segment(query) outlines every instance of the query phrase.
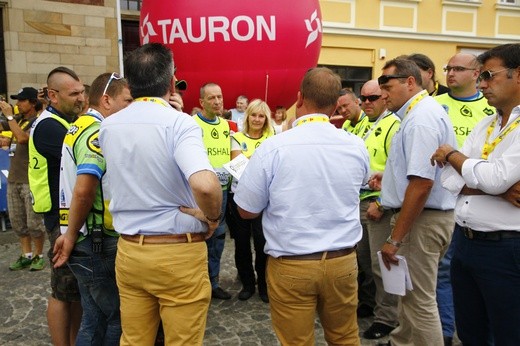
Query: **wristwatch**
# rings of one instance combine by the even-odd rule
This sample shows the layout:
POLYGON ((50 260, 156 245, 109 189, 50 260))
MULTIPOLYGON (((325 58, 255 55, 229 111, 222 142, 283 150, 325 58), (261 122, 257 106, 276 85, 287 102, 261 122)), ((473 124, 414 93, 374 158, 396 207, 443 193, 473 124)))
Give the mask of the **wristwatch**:
POLYGON ((6 117, 8 121, 10 121, 14 120, 14 117, 10 115, 6 117))

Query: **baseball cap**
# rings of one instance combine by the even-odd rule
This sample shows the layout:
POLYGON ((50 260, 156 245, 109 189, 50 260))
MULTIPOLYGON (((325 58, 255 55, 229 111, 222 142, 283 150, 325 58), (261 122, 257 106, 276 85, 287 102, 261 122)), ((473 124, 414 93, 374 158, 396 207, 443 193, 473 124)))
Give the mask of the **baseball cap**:
POLYGON ((25 87, 19 90, 17 95, 11 95, 10 98, 14 100, 24 100, 37 99, 38 93, 38 92, 35 88, 29 87, 25 87))
POLYGON ((175 84, 175 87, 181 91, 185 91, 187 88, 187 82, 184 80, 177 80, 175 84))

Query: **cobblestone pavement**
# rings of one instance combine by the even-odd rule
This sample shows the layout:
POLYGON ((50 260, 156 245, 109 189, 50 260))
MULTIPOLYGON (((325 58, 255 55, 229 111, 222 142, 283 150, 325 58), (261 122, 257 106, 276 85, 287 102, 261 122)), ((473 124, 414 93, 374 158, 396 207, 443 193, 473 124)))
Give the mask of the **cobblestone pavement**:
MULTIPOLYGON (((46 308, 47 298, 50 293, 50 271, 47 262, 44 270, 37 272, 31 272, 27 270, 12 272, 8 269, 9 264, 19 256, 19 246, 16 238, 11 230, 0 232, 0 345, 19 346, 38 346, 51 345, 46 320, 46 308)), ((204 345, 215 345, 230 346, 279 345, 270 323, 269 306, 261 301, 256 293, 249 301, 238 301, 237 296, 241 286, 238 280, 233 258, 233 241, 227 238, 223 257, 221 273, 221 286, 230 292, 234 297, 229 301, 212 300, 208 317, 204 345)), ((316 321, 316 345, 326 345, 323 337, 323 333, 318 321, 316 321)), ((359 320, 360 331, 367 329, 371 323, 371 318, 359 320)), ((376 345, 376 340, 362 340, 362 345, 376 345)), ((44 250, 48 250, 48 241, 44 250)), ((382 339, 377 342, 387 341, 382 339)))

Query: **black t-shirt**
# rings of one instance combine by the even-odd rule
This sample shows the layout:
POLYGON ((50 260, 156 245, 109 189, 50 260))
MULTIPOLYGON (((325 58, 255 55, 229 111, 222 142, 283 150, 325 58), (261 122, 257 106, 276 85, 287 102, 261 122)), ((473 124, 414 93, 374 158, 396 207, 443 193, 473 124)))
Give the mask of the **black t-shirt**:
MULTIPOLYGON (((51 231, 57 224, 59 220, 59 183, 61 156, 62 147, 64 138, 68 130, 63 125, 53 118, 48 118, 41 121, 34 130, 33 135, 33 140, 36 150, 47 159, 48 169, 48 179, 52 205, 51 210, 44 214, 44 222, 47 230, 51 231)), ((51 112, 68 121, 67 117, 58 113, 54 108, 51 112)))

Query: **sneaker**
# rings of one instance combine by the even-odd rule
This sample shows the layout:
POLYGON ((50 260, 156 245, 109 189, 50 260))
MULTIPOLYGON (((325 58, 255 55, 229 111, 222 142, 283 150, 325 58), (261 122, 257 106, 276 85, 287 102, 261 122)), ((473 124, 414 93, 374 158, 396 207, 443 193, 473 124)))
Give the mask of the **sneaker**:
POLYGON ((12 271, 20 270, 26 268, 30 266, 32 262, 32 260, 22 255, 21 255, 18 260, 10 265, 9 268, 12 271))
POLYGON ((32 261, 30 267, 30 271, 38 271, 43 269, 45 265, 44 259, 38 255, 32 259, 32 261))

